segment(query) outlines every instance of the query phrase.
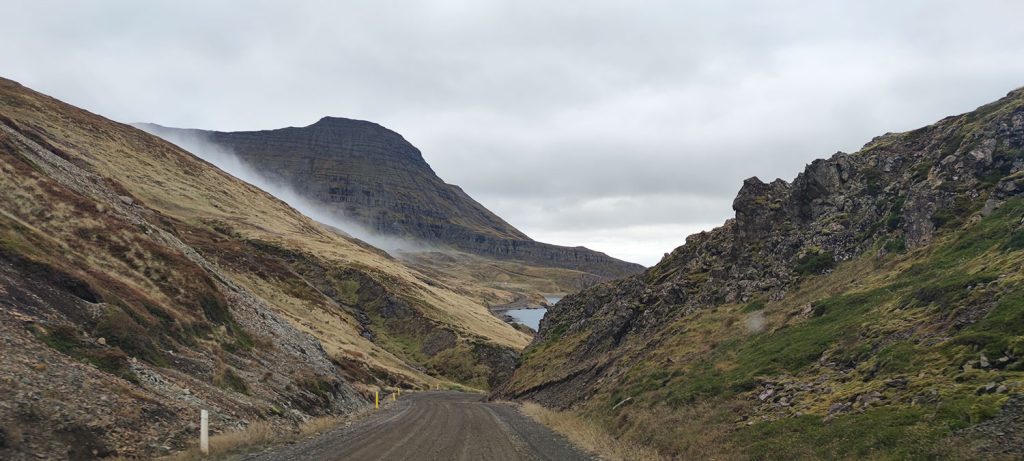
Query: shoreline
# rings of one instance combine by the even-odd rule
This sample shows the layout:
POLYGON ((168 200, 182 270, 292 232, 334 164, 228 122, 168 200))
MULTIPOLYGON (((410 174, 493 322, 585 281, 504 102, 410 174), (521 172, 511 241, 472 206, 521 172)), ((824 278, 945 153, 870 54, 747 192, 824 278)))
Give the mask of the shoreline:
POLYGON ((565 295, 543 294, 541 296, 545 298, 544 304, 531 303, 526 295, 518 295, 516 299, 511 302, 494 306, 488 306, 488 310, 492 315, 517 328, 520 326, 528 328, 534 335, 537 331, 531 326, 512 316, 507 312, 515 310, 528 310, 549 309, 558 302, 549 304, 547 299, 557 297, 559 301, 565 295))
POLYGON ((516 306, 503 305, 490 308, 493 313, 503 313, 512 310, 526 310, 547 309, 551 307, 550 305, 538 305, 516 306))
POLYGON ((545 309, 553 307, 554 303, 548 303, 547 298, 550 297, 557 297, 560 301, 566 294, 541 294, 541 296, 545 298, 545 304, 538 304, 530 302, 527 296, 519 294, 513 301, 504 304, 500 304, 492 306, 488 306, 488 310, 495 314, 505 312, 509 310, 524 309, 545 309))

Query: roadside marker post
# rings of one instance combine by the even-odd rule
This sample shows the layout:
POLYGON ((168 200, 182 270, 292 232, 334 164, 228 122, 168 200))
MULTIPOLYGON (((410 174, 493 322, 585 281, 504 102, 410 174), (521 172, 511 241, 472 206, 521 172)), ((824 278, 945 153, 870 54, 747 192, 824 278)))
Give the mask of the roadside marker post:
POLYGON ((200 450, 203 455, 209 455, 209 418, 207 410, 201 410, 200 435, 200 450))
POLYGON ((375 409, 379 409, 379 391, 375 391, 374 395, 375 399, 375 409))
POLYGON ((392 394, 392 400, 395 401, 397 400, 396 395, 396 394, 394 391, 392 394))

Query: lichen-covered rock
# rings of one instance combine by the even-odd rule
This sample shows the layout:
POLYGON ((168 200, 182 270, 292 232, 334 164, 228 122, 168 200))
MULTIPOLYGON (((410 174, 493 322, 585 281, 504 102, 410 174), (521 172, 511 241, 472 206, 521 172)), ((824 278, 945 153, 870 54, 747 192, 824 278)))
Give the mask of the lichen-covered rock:
MULTIPOLYGON (((971 382, 978 370, 955 361, 916 377, 890 370, 921 370, 917 355, 935 357, 930 365, 949 361, 945 354, 964 354, 989 343, 993 354, 1007 355, 1006 368, 1012 368, 1023 351, 1005 346, 1017 340, 1023 321, 1019 272, 1024 244, 1024 197, 1024 88, 975 111, 913 131, 877 137, 854 154, 839 153, 811 163, 792 182, 746 179, 732 205, 736 216, 715 229, 694 235, 643 274, 603 284, 564 298, 547 313, 513 378, 494 393, 495 397, 528 399, 559 408, 577 408, 605 419, 618 437, 630 434, 684 458, 691 437, 661 428, 714 410, 739 415, 741 429, 787 418, 817 417, 849 421, 880 406, 910 412, 904 404, 948 405, 978 397, 971 382), (895 368, 882 351, 898 355, 903 362, 895 368), (634 402, 627 408, 609 409, 627 397, 634 402), (763 383, 793 382, 789 389, 763 383), (829 275, 850 266, 839 279, 829 275), (908 349, 893 353, 894 343, 908 349)), ((716 423, 719 444, 753 433, 716 423)), ((801 448, 825 457, 845 457, 812 444, 801 448)), ((984 384, 980 396, 998 395, 998 386, 984 384)), ((979 364, 984 373, 996 373, 991 360, 979 364)), ((865 434, 873 434, 873 422, 858 422, 865 434)), ((935 434, 951 434, 949 427, 934 423, 935 434)), ((772 458, 761 451, 747 456, 772 458)), ((993 398, 975 406, 995 405, 993 398)))

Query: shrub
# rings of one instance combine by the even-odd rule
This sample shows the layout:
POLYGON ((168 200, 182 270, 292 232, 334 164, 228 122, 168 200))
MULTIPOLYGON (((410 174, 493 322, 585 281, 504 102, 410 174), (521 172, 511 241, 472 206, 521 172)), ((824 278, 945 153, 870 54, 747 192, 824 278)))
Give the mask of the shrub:
POLYGON ((749 313, 762 310, 766 304, 763 299, 755 299, 747 304, 741 308, 741 312, 745 313, 749 313))
POLYGON ((155 365, 162 366, 167 362, 153 337, 159 333, 154 333, 138 324, 128 313, 118 308, 114 308, 109 310, 94 330, 94 335, 105 338, 108 343, 121 349, 130 355, 144 360, 155 365))
POLYGON ((922 286, 913 292, 912 297, 924 305, 934 304, 944 309, 950 309, 956 302, 968 297, 968 287, 986 284, 997 278, 989 274, 969 274, 940 279, 939 281, 922 286))
POLYGON ((836 263, 832 252, 816 252, 805 255, 797 260, 795 270, 799 275, 813 275, 822 273, 833 268, 836 263))
POLYGON ((1012 234, 1004 246, 1004 249, 1008 251, 1014 251, 1024 249, 1024 230, 1018 230, 1012 234))
POLYGON ((903 208, 905 203, 906 197, 900 197, 895 200, 891 209, 885 220, 887 229, 894 230, 900 227, 903 221, 903 208))
POLYGON ((225 367, 214 377, 214 384, 225 389, 229 389, 242 394, 249 394, 249 388, 245 380, 235 373, 233 369, 229 367, 225 367))
POLYGON ((138 383, 138 377, 131 371, 127 354, 118 347, 102 347, 82 337, 78 330, 68 325, 57 325, 46 331, 37 330, 33 332, 48 346, 58 351, 74 358, 91 364, 100 370, 123 378, 134 383, 138 383))
POLYGON ((971 200, 964 196, 959 194, 950 206, 936 210, 932 217, 932 221, 936 228, 940 228, 948 225, 950 226, 959 224, 966 220, 971 212, 972 204, 971 200))
POLYGON ((897 239, 893 239, 887 240, 883 247, 886 252, 893 253, 901 253, 907 250, 905 238, 899 238, 897 239))

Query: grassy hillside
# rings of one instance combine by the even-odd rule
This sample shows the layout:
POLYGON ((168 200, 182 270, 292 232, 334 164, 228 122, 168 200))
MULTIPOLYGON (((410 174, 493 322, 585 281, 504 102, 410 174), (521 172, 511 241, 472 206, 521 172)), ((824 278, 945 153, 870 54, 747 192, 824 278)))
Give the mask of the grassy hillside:
POLYGON ((550 311, 511 380, 497 395, 532 400, 598 421, 612 436, 658 449, 665 457, 727 459, 850 459, 1017 458, 1024 455, 1024 220, 1024 100, 1019 90, 1000 101, 919 130, 876 138, 860 152, 814 162, 792 183, 748 180, 734 203, 737 217, 716 230, 689 237, 688 242, 641 276, 599 286, 564 299, 550 311))
POLYGON ((266 419, 278 425, 293 425, 316 415, 348 412, 366 404, 368 392, 379 387, 416 387, 455 383, 484 388, 510 371, 516 353, 530 338, 491 315, 479 299, 456 292, 378 251, 315 223, 281 202, 156 137, 65 104, 6 80, 0 82, 0 294, 3 335, 0 410, 0 457, 57 456, 69 447, 86 451, 71 458, 113 453, 151 455, 181 447, 193 438, 193 415, 200 407, 213 410, 215 430, 222 431, 266 419))
POLYGON ((510 304, 516 302, 535 305, 545 302, 542 294, 561 294, 578 291, 600 282, 602 278, 589 273, 567 269, 537 266, 513 261, 496 260, 466 253, 449 251, 444 253, 436 252, 426 252, 401 254, 402 260, 436 281, 443 281, 450 286, 463 288, 473 297, 483 299, 491 306, 510 304))

